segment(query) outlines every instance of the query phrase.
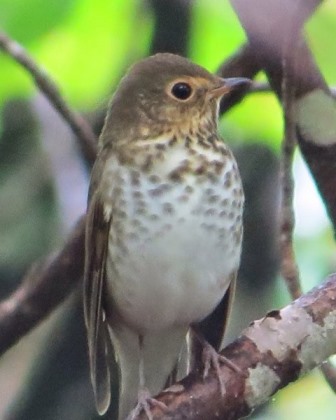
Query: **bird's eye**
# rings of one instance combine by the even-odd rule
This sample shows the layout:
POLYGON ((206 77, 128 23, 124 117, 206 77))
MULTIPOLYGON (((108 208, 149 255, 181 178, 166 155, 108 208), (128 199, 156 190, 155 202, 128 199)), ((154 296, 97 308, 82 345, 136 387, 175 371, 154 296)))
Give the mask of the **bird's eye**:
POLYGON ((192 93, 192 89, 190 85, 187 83, 183 82, 179 82, 175 84, 174 84, 171 90, 172 95, 176 98, 180 100, 186 100, 190 97, 192 93))

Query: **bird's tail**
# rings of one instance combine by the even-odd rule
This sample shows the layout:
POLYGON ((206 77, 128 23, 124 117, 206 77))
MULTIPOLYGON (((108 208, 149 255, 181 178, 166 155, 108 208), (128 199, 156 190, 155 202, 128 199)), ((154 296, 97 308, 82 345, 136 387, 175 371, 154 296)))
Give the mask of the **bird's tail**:
POLYGON ((121 328, 119 324, 117 330, 111 329, 111 335, 116 356, 120 369, 119 413, 118 420, 124 420, 136 404, 140 387, 139 374, 140 358, 143 357, 144 376, 145 386, 153 397, 164 388, 169 376, 175 367, 185 340, 187 328, 177 328, 166 330, 153 334, 148 334, 143 337, 143 346, 142 351, 140 350, 138 334, 125 326, 121 328))

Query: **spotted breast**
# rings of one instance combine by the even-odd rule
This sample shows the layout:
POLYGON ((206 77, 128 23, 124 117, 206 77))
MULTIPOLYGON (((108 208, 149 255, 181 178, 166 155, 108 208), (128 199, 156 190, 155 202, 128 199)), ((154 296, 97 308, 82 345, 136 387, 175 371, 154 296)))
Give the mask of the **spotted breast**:
POLYGON ((213 136, 206 141, 193 143, 187 139, 184 143, 164 138, 136 143, 129 166, 123 159, 121 164, 117 154, 107 162, 104 177, 111 186, 106 200, 108 213, 112 211, 113 220, 110 232, 107 266, 110 293, 113 297, 115 308, 133 329, 142 334, 153 331, 158 331, 177 325, 186 326, 207 316, 220 301, 229 285, 230 274, 238 268, 242 235, 242 219, 243 195, 236 162, 228 148, 217 137, 213 136), (140 155, 136 148, 142 148, 140 155))

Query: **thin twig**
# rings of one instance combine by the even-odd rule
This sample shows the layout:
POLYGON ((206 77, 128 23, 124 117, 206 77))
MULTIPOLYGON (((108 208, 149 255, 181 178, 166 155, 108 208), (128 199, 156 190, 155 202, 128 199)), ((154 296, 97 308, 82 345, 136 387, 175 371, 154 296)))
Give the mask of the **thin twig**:
MULTIPOLYGON (((289 56, 291 55, 291 60, 294 60, 293 50, 297 43, 298 32, 295 30, 289 30, 284 38, 282 61, 282 69, 283 73, 282 84, 282 103, 284 115, 284 137, 282 147, 281 170, 281 180, 282 192, 280 237, 281 261, 281 272, 283 277, 286 282, 290 295, 294 299, 298 298, 302 293, 302 288, 300 283, 299 272, 295 257, 293 245, 293 231, 295 223, 295 218, 293 206, 294 182, 292 171, 292 167, 294 154, 297 143, 296 134, 296 123, 294 103, 295 93, 295 85, 291 83, 291 76, 287 62, 289 56), (295 39, 290 39, 292 34, 295 39)), ((295 63, 292 67, 295 73, 295 63)))
POLYGON ((323 374, 326 381, 335 394, 336 392, 336 366, 329 360, 325 361, 320 367, 320 369, 323 374))
MULTIPOLYGON (((250 94, 255 93, 273 93, 273 91, 271 87, 268 82, 262 82, 254 81, 250 86, 248 91, 246 93, 250 94)), ((333 87, 329 87, 331 94, 335 99, 336 97, 336 87, 332 86, 333 87)))
POLYGON ((4 33, 0 31, 0 48, 24 68, 31 76, 40 90, 48 98, 51 103, 69 125, 73 131, 77 138, 79 147, 85 160, 92 166, 96 156, 96 147, 97 139, 90 126, 84 118, 79 114, 71 109, 61 95, 56 85, 43 69, 41 69, 20 44, 10 38, 4 33))

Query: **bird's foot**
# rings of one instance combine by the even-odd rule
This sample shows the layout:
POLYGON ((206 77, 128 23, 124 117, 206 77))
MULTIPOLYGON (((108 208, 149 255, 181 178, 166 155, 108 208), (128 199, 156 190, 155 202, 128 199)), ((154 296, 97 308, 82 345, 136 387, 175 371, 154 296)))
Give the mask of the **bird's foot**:
POLYGON ((157 400, 150 395, 149 391, 145 388, 142 389, 138 391, 138 400, 137 404, 130 414, 127 418, 126 420, 133 420, 139 416, 142 411, 144 411, 148 419, 149 420, 153 420, 153 417, 151 413, 150 408, 151 406, 155 406, 159 407, 162 411, 167 411, 168 407, 163 403, 161 401, 157 400))
POLYGON ((219 384, 221 395, 224 396, 226 391, 224 380, 223 376, 220 371, 220 363, 225 365, 237 373, 241 375, 245 376, 244 372, 236 365, 224 356, 220 354, 207 342, 203 342, 203 350, 202 357, 204 369, 203 372, 203 378, 207 377, 211 366, 215 370, 216 374, 219 384))

